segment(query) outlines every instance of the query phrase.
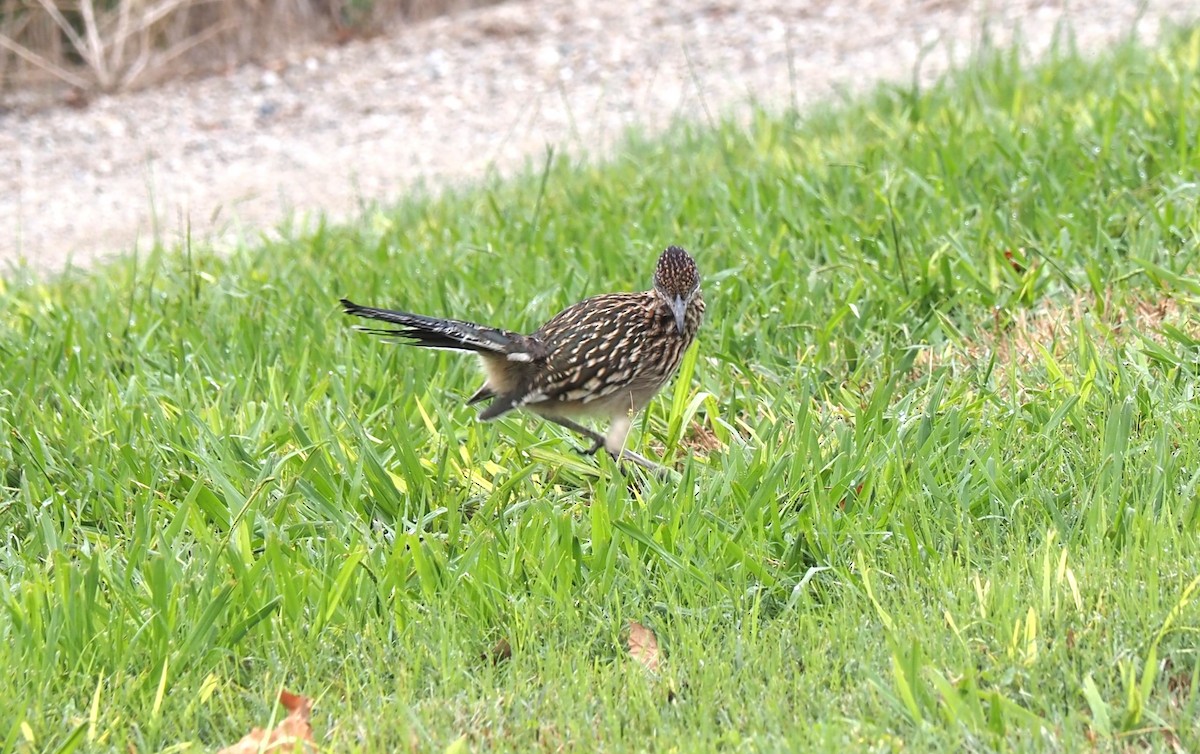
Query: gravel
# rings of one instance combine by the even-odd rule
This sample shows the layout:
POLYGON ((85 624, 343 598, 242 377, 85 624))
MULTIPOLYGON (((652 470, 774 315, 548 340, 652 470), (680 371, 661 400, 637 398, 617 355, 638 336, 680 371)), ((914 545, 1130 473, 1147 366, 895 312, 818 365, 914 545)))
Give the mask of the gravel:
POLYGON ((177 244, 186 232, 222 247, 287 224, 352 217, 364 204, 394 199, 416 183, 435 188, 471 180, 492 170, 507 173, 541 158, 548 143, 573 154, 605 155, 633 123, 652 133, 678 118, 701 119, 745 112, 750 101, 778 108, 863 88, 881 80, 930 79, 966 59, 984 35, 1002 45, 1017 40, 1030 56, 1044 52, 1065 20, 1082 50, 1095 51, 1131 33, 1152 40, 1164 21, 1185 22, 1200 14, 1195 0, 1091 0, 1075 11, 1061 2, 950 0, 516 0, 399 29, 385 36, 335 47, 298 50, 269 67, 246 65, 223 75, 96 99, 86 108, 14 106, 0 116, 0 268, 22 259, 48 272, 155 243, 177 244))

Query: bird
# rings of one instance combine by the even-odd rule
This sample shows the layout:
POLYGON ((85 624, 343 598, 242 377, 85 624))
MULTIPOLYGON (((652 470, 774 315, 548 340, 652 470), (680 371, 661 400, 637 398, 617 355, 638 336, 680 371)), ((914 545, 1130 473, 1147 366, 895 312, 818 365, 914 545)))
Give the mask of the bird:
POLYGON ((590 455, 603 448, 616 459, 629 461, 654 472, 664 472, 661 466, 625 448, 634 415, 645 407, 675 373, 701 326, 705 309, 697 264, 686 250, 672 244, 659 255, 649 291, 602 294, 585 299, 559 312, 529 335, 470 322, 360 305, 345 298, 340 300, 345 314, 394 325, 390 328, 359 326, 355 329, 423 348, 475 352, 481 359, 486 381, 465 403, 471 405, 490 400, 477 418, 487 422, 515 410, 529 411, 594 441, 591 447, 580 451, 590 455), (585 416, 609 420, 607 433, 602 435, 574 421, 585 416))

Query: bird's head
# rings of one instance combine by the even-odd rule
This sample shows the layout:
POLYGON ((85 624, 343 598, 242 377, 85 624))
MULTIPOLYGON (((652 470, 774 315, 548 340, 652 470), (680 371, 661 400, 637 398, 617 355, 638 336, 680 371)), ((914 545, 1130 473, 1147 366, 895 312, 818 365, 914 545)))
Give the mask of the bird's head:
POLYGON ((700 293, 700 279, 698 269, 694 260, 684 249, 676 246, 670 246, 661 255, 657 263, 654 279, 654 290, 673 314, 678 330, 682 335, 685 329, 686 315, 688 308, 700 293))

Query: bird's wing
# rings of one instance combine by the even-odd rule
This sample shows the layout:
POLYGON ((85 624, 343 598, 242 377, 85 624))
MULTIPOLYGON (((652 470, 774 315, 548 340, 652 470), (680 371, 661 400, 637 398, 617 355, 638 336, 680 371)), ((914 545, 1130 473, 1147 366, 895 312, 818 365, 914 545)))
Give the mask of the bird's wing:
POLYGON ((526 396, 518 402, 520 406, 549 401, 590 403, 627 387, 636 381, 642 348, 649 348, 648 338, 653 324, 652 300, 644 293, 599 295, 578 303, 558 314, 537 331, 534 336, 545 344, 547 352, 544 368, 537 372, 526 396))

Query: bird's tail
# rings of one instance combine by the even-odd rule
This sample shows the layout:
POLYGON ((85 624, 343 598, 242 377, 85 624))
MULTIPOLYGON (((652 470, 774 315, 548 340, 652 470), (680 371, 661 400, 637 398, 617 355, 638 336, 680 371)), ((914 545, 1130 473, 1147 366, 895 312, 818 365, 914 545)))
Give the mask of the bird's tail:
POLYGON ((471 351, 482 353, 510 354, 520 350, 520 344, 524 337, 520 334, 463 321, 430 317, 422 315, 358 305, 346 299, 340 300, 346 314, 384 322, 395 325, 395 329, 359 327, 361 331, 378 335, 402 338, 411 345, 439 349, 471 351))

